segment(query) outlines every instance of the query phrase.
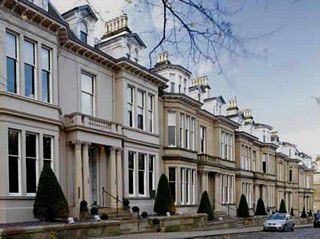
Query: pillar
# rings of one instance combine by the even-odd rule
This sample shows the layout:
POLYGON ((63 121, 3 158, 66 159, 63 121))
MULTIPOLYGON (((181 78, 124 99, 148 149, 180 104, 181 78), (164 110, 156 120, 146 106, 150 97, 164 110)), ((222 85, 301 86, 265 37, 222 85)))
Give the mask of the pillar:
POLYGON ((79 213, 80 203, 82 200, 82 195, 83 197, 82 190, 82 159, 81 150, 82 152, 81 146, 82 148, 81 142, 78 142, 78 140, 75 144, 75 185, 75 189, 74 191, 75 195, 75 199, 76 217, 79 217, 79 213))
POLYGON ((90 185, 89 166, 89 144, 87 143, 83 144, 82 157, 83 166, 82 164, 83 176, 83 200, 86 200, 88 203, 88 205, 92 205, 93 202, 92 201, 90 194, 90 185))
POLYGON ((222 210, 221 205, 222 198, 221 197, 221 187, 222 189, 221 180, 221 174, 219 173, 215 173, 215 194, 214 192, 215 198, 214 197, 215 203, 215 211, 220 211, 222 210))
POLYGON ((117 195, 121 201, 123 198, 123 179, 122 156, 122 150, 120 149, 116 151, 116 155, 117 169, 117 178, 116 182, 117 190, 117 195))
MULTIPOLYGON (((110 165, 109 171, 110 177, 110 194, 113 196, 111 197, 116 197, 117 195, 116 175, 117 174, 116 169, 116 149, 112 147, 110 150, 110 161, 109 165, 110 165)), ((113 198, 111 198, 110 203, 110 207, 115 208, 116 208, 116 200, 113 198)))

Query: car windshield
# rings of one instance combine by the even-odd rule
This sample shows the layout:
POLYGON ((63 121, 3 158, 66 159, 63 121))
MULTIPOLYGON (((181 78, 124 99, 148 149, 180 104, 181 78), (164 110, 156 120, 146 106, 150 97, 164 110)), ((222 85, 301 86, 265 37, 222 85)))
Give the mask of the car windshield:
POLYGON ((269 219, 274 220, 284 220, 285 219, 285 215, 283 214, 274 214, 270 216, 269 219))

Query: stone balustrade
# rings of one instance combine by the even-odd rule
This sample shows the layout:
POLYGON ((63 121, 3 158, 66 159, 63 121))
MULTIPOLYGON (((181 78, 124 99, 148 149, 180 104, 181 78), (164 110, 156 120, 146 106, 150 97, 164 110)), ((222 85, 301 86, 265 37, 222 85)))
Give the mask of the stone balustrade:
POLYGON ((78 112, 67 115, 65 115, 65 128, 82 127, 87 129, 98 130, 106 131, 108 132, 118 134, 122 134, 122 126, 119 124, 114 122, 99 118, 87 115, 78 112))

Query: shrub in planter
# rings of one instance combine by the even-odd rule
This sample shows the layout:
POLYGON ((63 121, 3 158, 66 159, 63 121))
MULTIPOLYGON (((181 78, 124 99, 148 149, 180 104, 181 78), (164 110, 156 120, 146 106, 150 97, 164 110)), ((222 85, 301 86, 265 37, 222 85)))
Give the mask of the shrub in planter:
POLYGON ((134 213, 138 213, 140 211, 139 207, 135 206, 133 208, 132 206, 132 210, 134 213))
POLYGON ((84 213, 88 212, 88 205, 87 201, 83 200, 80 202, 80 213, 84 213))
POLYGON ((148 217, 148 213, 144 211, 144 212, 141 213, 141 217, 145 219, 146 218, 148 217))
POLYGON ((291 210, 290 215, 293 216, 294 216, 294 211, 292 207, 291 210))
POLYGON ((98 208, 95 206, 93 206, 90 211, 91 213, 91 215, 98 215, 98 208))
POLYGON ((307 216, 306 211, 304 206, 303 209, 303 210, 301 214, 301 218, 306 218, 307 216))
POLYGON ((154 212, 155 212, 160 215, 166 215, 167 212, 170 212, 171 215, 175 214, 176 209, 174 203, 174 202, 171 191, 169 185, 167 177, 165 174, 162 174, 159 181, 154 206, 154 212))
POLYGON ((237 210, 237 217, 249 217, 249 209, 246 198, 244 194, 242 194, 240 200, 239 206, 237 210))
POLYGON ((103 220, 108 220, 109 217, 108 216, 106 213, 102 213, 100 217, 102 221, 103 220))
POLYGON ((287 213, 287 212, 284 200, 282 199, 280 203, 279 212, 280 213, 287 213))
POLYGON ((261 215, 267 215, 267 214, 264 203, 262 198, 259 198, 257 202, 257 205, 255 213, 256 216, 261 215))
POLYGON ((34 217, 43 220, 52 221, 57 218, 66 219, 68 218, 69 210, 67 201, 59 183, 49 164, 45 164, 41 173, 38 185, 38 188, 33 208, 33 213, 34 217))
POLYGON ((209 198, 207 191, 204 191, 202 194, 200 204, 197 213, 206 213, 208 216, 208 220, 211 221, 213 220, 213 211, 209 198))
POLYGON ((124 210, 128 210, 130 208, 129 205, 130 203, 128 199, 124 199, 123 202, 123 208, 124 210))

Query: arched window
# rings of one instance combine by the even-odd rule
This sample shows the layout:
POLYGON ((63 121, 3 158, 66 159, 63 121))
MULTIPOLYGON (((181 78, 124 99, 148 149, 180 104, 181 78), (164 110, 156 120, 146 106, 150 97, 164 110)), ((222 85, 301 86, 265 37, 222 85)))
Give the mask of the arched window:
POLYGON ((87 43, 88 31, 87 25, 83 22, 81 22, 80 29, 80 40, 83 42, 87 43))

